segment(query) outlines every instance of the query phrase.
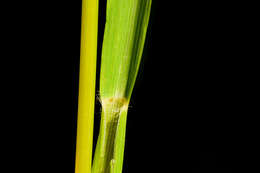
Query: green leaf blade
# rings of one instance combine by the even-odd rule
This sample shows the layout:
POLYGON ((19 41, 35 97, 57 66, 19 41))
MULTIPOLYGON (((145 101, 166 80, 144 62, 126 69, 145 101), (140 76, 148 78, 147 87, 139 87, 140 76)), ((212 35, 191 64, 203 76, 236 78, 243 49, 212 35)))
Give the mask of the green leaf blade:
POLYGON ((123 98, 130 99, 133 88, 138 70, 141 59, 149 17, 151 4, 151 0, 129 0, 125 1, 119 0, 108 0, 107 11, 107 18, 105 31, 103 43, 101 64, 100 87, 100 96, 105 98, 110 97, 119 97, 123 98))

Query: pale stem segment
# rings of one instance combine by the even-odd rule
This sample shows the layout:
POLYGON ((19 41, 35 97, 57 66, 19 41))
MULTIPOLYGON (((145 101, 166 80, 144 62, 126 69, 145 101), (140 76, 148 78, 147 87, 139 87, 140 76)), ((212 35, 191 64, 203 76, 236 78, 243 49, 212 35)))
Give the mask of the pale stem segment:
POLYGON ((117 99, 106 100, 111 103, 104 103, 105 105, 103 108, 101 118, 100 132, 97 145, 92 169, 92 173, 116 173, 122 171, 123 160, 124 146, 125 134, 127 114, 128 103, 124 99, 116 98, 117 99))

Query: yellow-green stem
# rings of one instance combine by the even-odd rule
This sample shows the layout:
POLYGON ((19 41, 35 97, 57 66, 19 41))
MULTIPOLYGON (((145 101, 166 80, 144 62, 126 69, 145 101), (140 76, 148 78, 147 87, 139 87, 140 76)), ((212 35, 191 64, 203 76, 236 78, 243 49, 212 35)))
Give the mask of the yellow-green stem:
POLYGON ((95 96, 96 63, 97 47, 98 13, 98 0, 82 0, 82 12, 81 35, 80 62, 79 87, 78 112, 77 133, 76 158, 75 169, 75 173, 91 173, 92 153, 93 131, 94 110, 95 96))

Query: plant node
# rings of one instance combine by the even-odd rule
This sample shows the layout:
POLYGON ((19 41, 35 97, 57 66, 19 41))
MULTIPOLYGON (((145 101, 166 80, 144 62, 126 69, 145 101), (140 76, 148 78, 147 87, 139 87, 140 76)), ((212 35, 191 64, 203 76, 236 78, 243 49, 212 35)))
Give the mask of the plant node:
POLYGON ((126 111, 128 108, 129 103, 125 98, 121 97, 108 97, 110 98, 101 99, 101 103, 102 107, 103 110, 105 115, 110 115, 112 119, 113 118, 118 118, 118 117, 122 111, 126 111))

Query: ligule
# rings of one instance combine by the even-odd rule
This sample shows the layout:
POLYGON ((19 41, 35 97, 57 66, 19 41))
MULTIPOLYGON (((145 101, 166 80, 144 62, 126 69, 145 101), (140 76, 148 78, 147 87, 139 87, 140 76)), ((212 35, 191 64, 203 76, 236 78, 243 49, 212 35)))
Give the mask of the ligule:
POLYGON ((100 92, 102 111, 100 129, 92 170, 93 173, 118 173, 122 172, 125 137, 126 122, 128 106, 136 78, 141 58, 150 14, 151 0, 107 0, 107 14, 104 37, 103 42, 101 63, 100 84, 100 92))

